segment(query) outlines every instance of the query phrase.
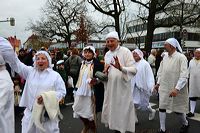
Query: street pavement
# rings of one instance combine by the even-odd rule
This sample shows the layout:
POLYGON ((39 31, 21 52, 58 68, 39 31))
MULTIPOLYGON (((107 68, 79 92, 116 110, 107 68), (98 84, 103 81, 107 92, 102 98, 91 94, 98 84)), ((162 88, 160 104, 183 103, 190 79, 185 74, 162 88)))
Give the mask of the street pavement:
MULTIPOLYGON (((156 96, 152 96, 154 97, 151 97, 151 104, 153 108, 157 110, 156 113, 155 119, 151 121, 148 120, 148 113, 146 112, 137 111, 139 122, 140 123, 136 124, 136 133, 156 133, 159 128, 158 101, 156 96)), ((83 126, 80 120, 78 119, 74 119, 73 117, 72 104, 71 102, 67 102, 69 103, 64 107, 61 108, 61 111, 64 117, 62 121, 61 119, 60 126, 60 133, 80 133, 83 127, 83 126)), ((181 125, 178 118, 176 114, 168 111, 167 113, 166 124, 167 133, 179 133, 179 128, 180 130, 181 125)), ((189 121, 190 126, 188 132, 189 133, 200 133, 200 101, 198 101, 197 104, 195 117, 191 119, 190 118, 188 119, 189 121)), ((97 117, 97 133, 114 133, 114 131, 110 130, 103 125, 100 121, 101 114, 98 114, 97 117)), ((15 122, 16 128, 15 126, 16 133, 20 133, 21 131, 21 121, 22 115, 18 114, 16 114, 15 118, 15 122)))

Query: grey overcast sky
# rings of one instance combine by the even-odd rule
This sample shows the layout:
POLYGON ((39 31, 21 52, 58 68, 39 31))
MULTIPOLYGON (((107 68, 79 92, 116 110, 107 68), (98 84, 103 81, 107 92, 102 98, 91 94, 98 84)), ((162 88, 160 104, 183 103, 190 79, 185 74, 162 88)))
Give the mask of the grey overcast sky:
POLYGON ((25 29, 27 26, 29 21, 31 20, 35 21, 39 19, 41 16, 41 9, 45 4, 46 0, 0 0, 0 21, 5 20, 8 18, 12 17, 15 18, 15 26, 10 26, 10 23, 8 22, 0 22, 0 36, 5 37, 14 36, 16 35, 18 39, 20 39, 23 44, 32 33, 30 32, 32 31, 26 31, 25 29))
MULTIPOLYGON (((31 31, 27 31, 24 29, 28 26, 28 22, 31 20, 35 22, 35 21, 40 19, 42 13, 41 8, 45 6, 46 0, 0 0, 0 21, 6 20, 7 18, 11 18, 11 17, 15 18, 15 26, 10 26, 10 23, 8 22, 0 22, 0 36, 4 37, 15 36, 15 34, 17 38, 21 40, 22 44, 25 42, 32 33, 31 31)), ((134 10, 135 10, 134 5, 133 7, 132 2, 129 3, 129 8, 131 8, 134 10)), ((103 16, 103 14, 99 14, 102 16, 103 16)), ((132 13, 134 12, 136 11, 132 11, 132 13)))

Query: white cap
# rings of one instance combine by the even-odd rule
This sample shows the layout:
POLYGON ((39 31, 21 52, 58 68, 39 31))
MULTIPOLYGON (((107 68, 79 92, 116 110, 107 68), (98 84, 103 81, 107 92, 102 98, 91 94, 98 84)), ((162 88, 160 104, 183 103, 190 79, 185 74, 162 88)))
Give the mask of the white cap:
POLYGON ((115 31, 111 31, 113 32, 108 33, 106 37, 106 39, 110 38, 114 38, 118 40, 119 40, 119 37, 117 32, 115 31))
POLYGON ((3 58, 1 54, 0 56, 0 65, 5 65, 5 60, 3 58))
POLYGON ((178 49, 182 54, 182 48, 180 46, 179 42, 174 38, 170 38, 165 41, 166 42, 176 48, 178 48, 178 49))
POLYGON ((87 46, 83 48, 83 51, 88 49, 93 50, 91 51, 95 54, 93 55, 97 54, 95 52, 95 48, 92 46, 87 46))
POLYGON ((59 65, 64 63, 64 60, 59 60, 59 62, 58 60, 56 64, 59 65))

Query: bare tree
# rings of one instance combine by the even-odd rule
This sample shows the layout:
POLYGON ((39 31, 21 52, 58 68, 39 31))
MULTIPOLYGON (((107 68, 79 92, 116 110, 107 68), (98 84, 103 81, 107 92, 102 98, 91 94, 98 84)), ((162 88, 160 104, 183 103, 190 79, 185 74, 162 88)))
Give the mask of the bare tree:
POLYGON ((172 0, 150 0, 143 2, 145 1, 139 0, 131 0, 131 1, 140 5, 143 6, 148 13, 148 15, 146 16, 138 16, 142 19, 147 21, 147 33, 145 41, 145 50, 149 53, 152 47, 153 35, 155 29, 159 27, 171 27, 175 25, 181 26, 192 23, 196 22, 200 17, 199 4, 200 4, 199 0, 187 0, 189 3, 193 3, 191 7, 189 8, 184 8, 179 4, 184 5, 182 4, 187 5, 186 2, 186 0, 177 0, 176 1, 172 0), (158 17, 155 15, 162 12, 166 15, 161 15, 158 17), (181 6, 181 16, 176 13, 177 12, 179 12, 180 14, 180 8, 181 6), (179 6, 174 6, 174 5, 178 5, 179 6))
POLYGON ((65 42, 68 42, 70 48, 71 44, 71 42, 73 35, 77 30, 79 26, 78 25, 80 22, 80 16, 84 11, 85 13, 86 9, 83 1, 75 0, 69 0, 71 1, 65 0, 48 0, 44 8, 43 7, 43 12, 46 17, 47 18, 42 18, 41 20, 36 22, 36 24, 32 23, 30 23, 29 29, 30 29, 37 33, 41 35, 52 39, 56 39, 61 38, 59 39, 64 39, 65 42))
POLYGON ((118 34, 121 39, 120 32, 120 15, 124 10, 125 12, 125 7, 124 0, 87 0, 96 10, 100 12, 113 18, 115 23, 114 25, 115 29, 118 33, 118 34))

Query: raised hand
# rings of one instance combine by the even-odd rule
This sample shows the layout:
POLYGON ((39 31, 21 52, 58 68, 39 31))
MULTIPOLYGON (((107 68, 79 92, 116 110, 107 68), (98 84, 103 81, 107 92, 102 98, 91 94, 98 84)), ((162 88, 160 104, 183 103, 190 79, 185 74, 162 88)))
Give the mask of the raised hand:
POLYGON ((115 61, 115 64, 112 63, 110 64, 116 68, 121 71, 121 66, 119 62, 119 60, 117 56, 116 56, 114 57, 113 57, 115 61))

